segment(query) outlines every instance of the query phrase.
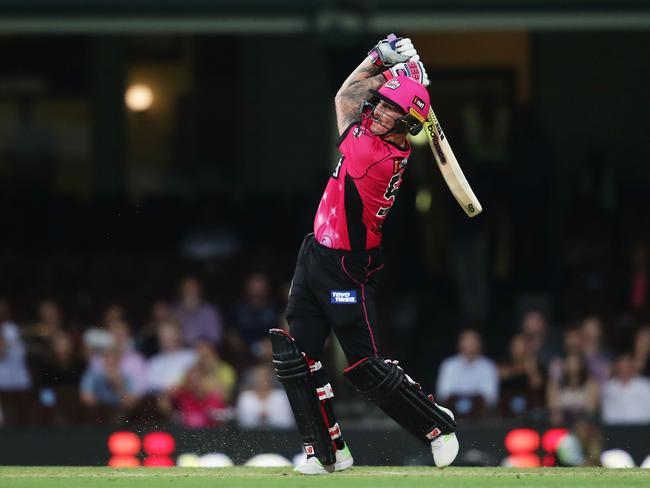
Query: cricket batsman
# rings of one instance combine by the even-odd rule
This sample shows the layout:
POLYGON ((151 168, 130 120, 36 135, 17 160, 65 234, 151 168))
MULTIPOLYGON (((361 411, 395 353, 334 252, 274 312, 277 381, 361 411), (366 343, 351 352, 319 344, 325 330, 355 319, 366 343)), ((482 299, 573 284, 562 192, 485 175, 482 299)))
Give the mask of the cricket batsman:
POLYGON ((378 276, 383 266, 381 252, 382 226, 396 198, 411 150, 406 134, 416 134, 422 129, 430 104, 426 87, 429 83, 425 69, 410 39, 398 38, 396 42, 380 41, 343 83, 334 99, 340 136, 337 144, 341 155, 322 196, 314 222, 314 232, 306 236, 300 249, 290 291, 286 316, 290 333, 277 329, 270 329, 275 371, 286 390, 307 455, 306 462, 294 469, 302 474, 326 474, 353 466, 353 459, 335 417, 332 402, 334 394, 321 359, 325 343, 331 331, 337 336, 349 364, 342 373, 365 398, 375 403, 399 424, 431 448, 435 465, 441 467, 451 464, 458 453, 459 445, 455 433, 456 425, 451 411, 438 405, 395 361, 383 357, 376 338, 375 290, 378 276))

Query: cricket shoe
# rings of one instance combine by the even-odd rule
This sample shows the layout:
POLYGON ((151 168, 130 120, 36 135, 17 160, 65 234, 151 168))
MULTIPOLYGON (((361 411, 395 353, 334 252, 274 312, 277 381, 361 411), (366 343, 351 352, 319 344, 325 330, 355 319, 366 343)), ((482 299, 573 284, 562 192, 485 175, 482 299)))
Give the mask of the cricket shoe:
MULTIPOLYGON (((455 459, 459 451, 459 443, 455 433, 445 434, 438 437, 431 442, 431 446, 434 463, 438 468, 443 468, 451 464, 455 459)), ((454 416, 451 410, 436 404, 440 409, 454 419, 454 416)))
POLYGON ((332 466, 324 467, 318 459, 313 456, 308 458, 301 464, 294 468, 294 472, 309 475, 323 475, 328 474, 333 471, 342 471, 353 466, 353 458, 347 444, 345 444, 343 449, 336 450, 336 461, 332 470, 332 466))

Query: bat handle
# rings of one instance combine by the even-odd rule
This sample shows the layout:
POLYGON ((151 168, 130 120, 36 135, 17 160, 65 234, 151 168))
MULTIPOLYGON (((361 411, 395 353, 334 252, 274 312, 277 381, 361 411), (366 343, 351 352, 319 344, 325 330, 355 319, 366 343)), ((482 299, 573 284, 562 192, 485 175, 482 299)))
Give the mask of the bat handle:
POLYGON ((392 33, 387 36, 387 40, 389 43, 392 49, 395 49, 395 45, 398 38, 397 37, 394 33, 392 33))

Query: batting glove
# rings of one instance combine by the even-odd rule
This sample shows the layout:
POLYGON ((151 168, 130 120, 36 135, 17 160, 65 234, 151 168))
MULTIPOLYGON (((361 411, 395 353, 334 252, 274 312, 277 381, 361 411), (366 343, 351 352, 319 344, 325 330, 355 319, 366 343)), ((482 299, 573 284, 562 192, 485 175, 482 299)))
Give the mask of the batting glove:
POLYGON ((396 64, 411 61, 418 61, 420 58, 410 39, 406 38, 399 38, 394 44, 394 49, 390 42, 386 39, 380 41, 368 54, 371 61, 374 65, 381 67, 390 67, 396 64))
POLYGON ((397 64, 382 73, 387 81, 398 75, 407 76, 417 81, 425 86, 429 86, 430 82, 423 63, 419 61, 409 61, 409 62, 397 64))

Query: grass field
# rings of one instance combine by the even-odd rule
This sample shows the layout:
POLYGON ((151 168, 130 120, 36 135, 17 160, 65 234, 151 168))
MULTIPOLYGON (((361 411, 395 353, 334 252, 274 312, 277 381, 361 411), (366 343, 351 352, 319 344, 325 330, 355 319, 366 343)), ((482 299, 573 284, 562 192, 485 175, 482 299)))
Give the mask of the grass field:
POLYGON ((268 488, 319 487, 442 487, 446 488, 461 487, 481 488, 486 487, 609 487, 650 487, 650 470, 635 469, 613 470, 598 468, 552 468, 530 469, 480 468, 448 468, 444 470, 421 467, 356 467, 343 473, 337 473, 320 477, 295 476, 289 468, 252 468, 240 467, 215 469, 193 468, 147 468, 125 469, 58 467, 0 467, 0 488, 92 488, 96 487, 125 488, 165 488, 260 487, 268 488))

